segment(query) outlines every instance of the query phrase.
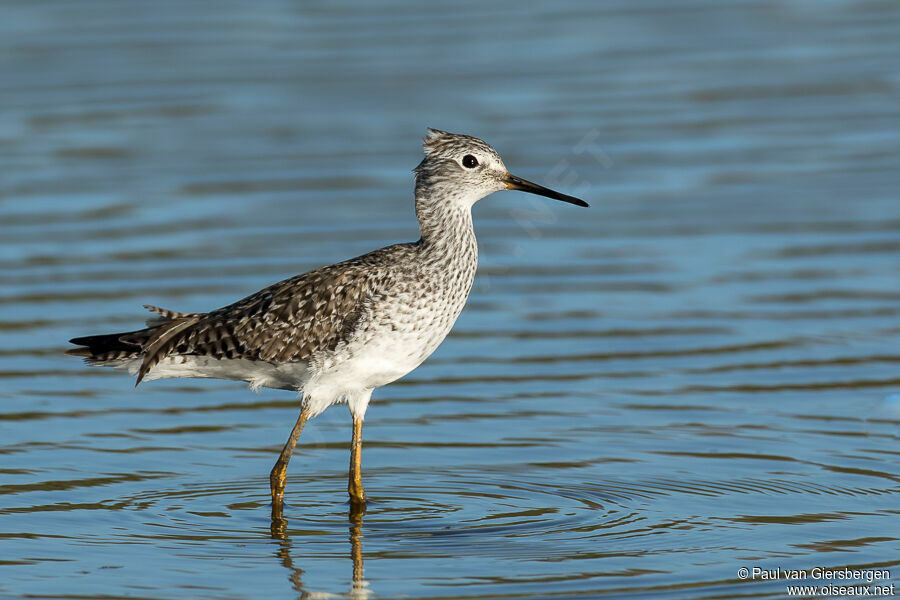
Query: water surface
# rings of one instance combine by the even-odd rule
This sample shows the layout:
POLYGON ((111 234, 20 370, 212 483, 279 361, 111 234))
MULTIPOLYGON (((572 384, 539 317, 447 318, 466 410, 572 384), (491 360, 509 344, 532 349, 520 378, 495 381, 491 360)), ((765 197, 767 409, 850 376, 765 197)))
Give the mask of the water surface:
POLYGON ((740 580, 739 567, 900 569, 900 449, 900 202, 897 195, 900 141, 900 6, 892 2, 569 2, 526 8, 518 3, 367 4, 88 2, 7 2, 0 24, 0 559, 0 597, 279 598, 337 596, 493 598, 572 597, 686 598, 785 597, 785 581, 740 580), (425 125, 478 135, 496 146, 513 172, 589 200, 589 211, 509 192, 495 195, 474 208, 482 258, 477 283, 453 334, 421 368, 375 395, 364 429, 364 479, 373 503, 363 520, 349 520, 345 499, 350 421, 346 408, 334 407, 307 427, 289 471, 285 529, 270 530, 267 474, 299 411, 296 395, 220 381, 175 380, 141 385, 119 372, 87 368, 62 353, 70 336, 140 327, 143 302, 189 312, 222 306, 280 278, 417 236, 410 193, 425 125))

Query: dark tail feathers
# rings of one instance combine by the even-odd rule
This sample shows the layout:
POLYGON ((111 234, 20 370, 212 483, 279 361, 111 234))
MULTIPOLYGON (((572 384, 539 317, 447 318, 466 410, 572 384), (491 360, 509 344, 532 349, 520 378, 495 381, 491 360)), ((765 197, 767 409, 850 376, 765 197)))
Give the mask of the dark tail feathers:
POLYGON ((121 359, 138 358, 142 351, 141 338, 148 339, 153 329, 147 329, 130 332, 80 337, 68 341, 80 347, 67 350, 65 354, 82 357, 92 362, 99 363, 121 359), (140 335, 146 331, 146 335, 140 335))

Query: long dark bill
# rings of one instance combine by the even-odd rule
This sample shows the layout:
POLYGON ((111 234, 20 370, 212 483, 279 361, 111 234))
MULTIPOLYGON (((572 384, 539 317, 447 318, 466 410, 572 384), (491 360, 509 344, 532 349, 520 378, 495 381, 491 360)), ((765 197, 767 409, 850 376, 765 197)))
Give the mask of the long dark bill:
POLYGON ((547 197, 583 207, 589 207, 589 204, 582 200, 574 197, 559 193, 529 181, 520 178, 508 173, 504 180, 508 190, 519 190, 547 197))

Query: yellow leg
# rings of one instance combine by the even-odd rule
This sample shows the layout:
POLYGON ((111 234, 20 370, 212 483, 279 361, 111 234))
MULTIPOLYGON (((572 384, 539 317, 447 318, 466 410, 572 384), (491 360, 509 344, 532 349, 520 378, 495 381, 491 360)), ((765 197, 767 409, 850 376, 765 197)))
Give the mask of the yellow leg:
POLYGON ((350 497, 351 513, 365 512, 366 496, 361 479, 362 426, 363 422, 362 417, 353 416, 353 430, 351 446, 351 455, 348 486, 348 490, 350 497))
POLYGON ((309 418, 309 413, 304 406, 277 461, 270 472, 270 486, 272 498, 272 520, 283 520, 283 501, 287 467, 295 447, 305 425, 309 418))

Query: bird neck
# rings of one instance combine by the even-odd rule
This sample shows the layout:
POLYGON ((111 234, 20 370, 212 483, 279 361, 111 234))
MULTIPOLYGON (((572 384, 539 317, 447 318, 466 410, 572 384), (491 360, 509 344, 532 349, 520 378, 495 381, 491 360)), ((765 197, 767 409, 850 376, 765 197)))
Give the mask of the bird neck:
POLYGON ((421 235, 420 243, 423 247, 450 254, 459 254, 461 250, 474 251, 477 257, 477 243, 474 232, 470 204, 463 202, 458 202, 443 195, 441 201, 434 201, 432 194, 436 193, 432 189, 429 194, 421 193, 417 186, 416 195, 416 213, 419 224, 421 235))

